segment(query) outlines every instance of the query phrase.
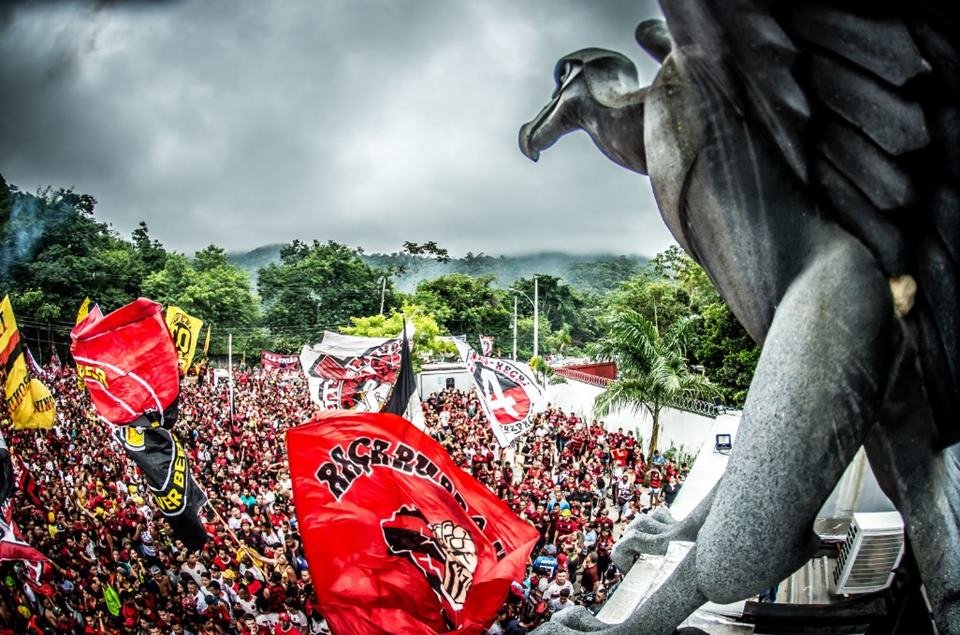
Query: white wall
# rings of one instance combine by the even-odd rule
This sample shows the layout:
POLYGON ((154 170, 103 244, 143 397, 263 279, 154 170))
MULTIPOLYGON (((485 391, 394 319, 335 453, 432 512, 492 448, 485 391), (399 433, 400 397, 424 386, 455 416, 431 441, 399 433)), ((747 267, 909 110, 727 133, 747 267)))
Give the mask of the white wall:
POLYGON ((446 386, 446 379, 453 378, 455 387, 459 390, 466 391, 473 389, 474 384, 464 368, 454 368, 449 370, 429 371, 424 371, 419 376, 419 393, 422 400, 426 400, 433 393, 444 390, 446 386))
MULTIPOLYGON (((684 411, 666 408, 661 411, 661 432, 658 450, 664 451, 675 445, 690 454, 695 454, 707 436, 710 436, 714 423, 713 418, 684 411)), ((601 388, 568 379, 566 384, 550 385, 547 390, 548 399, 552 404, 589 420, 593 419, 593 403, 596 396, 602 392, 601 388)), ((634 412, 621 409, 602 419, 607 430, 614 431, 621 427, 626 431, 633 430, 634 434, 643 438, 643 448, 646 453, 652 426, 652 417, 644 410, 634 412)))

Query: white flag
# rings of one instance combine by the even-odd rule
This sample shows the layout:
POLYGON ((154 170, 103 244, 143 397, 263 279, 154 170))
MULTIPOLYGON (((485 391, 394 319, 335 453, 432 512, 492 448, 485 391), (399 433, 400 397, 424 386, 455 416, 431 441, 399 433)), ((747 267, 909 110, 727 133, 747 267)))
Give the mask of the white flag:
POLYGON ((534 415, 544 409, 544 395, 530 367, 525 363, 479 355, 461 338, 453 338, 463 362, 477 389, 482 408, 490 423, 494 434, 501 446, 505 447, 532 427, 534 415))
MULTIPOLYGON (((320 344, 303 346, 300 356, 301 367, 307 379, 312 400, 322 407, 330 409, 350 409, 362 412, 379 412, 388 400, 400 369, 402 338, 378 338, 347 335, 326 331, 320 344)), ((408 335, 412 343, 412 324, 407 323, 408 335)))

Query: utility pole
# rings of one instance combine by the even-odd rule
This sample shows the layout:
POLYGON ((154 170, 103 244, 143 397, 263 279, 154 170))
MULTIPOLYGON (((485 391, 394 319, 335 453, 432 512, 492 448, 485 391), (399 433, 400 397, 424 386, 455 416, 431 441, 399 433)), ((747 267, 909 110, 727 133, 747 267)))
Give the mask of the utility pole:
POLYGON ((232 365, 232 333, 228 335, 228 371, 229 393, 229 407, 230 425, 233 425, 234 405, 234 383, 232 365))
POLYGON ((380 313, 381 317, 384 313, 385 299, 386 277, 385 274, 382 278, 381 300, 380 307, 380 313))
POLYGON ((534 315, 533 338, 533 356, 537 358, 539 349, 539 309, 538 286, 538 278, 534 275, 534 315))
POLYGON ((513 361, 517 361, 517 337, 518 329, 517 331, 518 307, 518 298, 516 294, 514 294, 513 322, 513 353, 512 357, 513 361))

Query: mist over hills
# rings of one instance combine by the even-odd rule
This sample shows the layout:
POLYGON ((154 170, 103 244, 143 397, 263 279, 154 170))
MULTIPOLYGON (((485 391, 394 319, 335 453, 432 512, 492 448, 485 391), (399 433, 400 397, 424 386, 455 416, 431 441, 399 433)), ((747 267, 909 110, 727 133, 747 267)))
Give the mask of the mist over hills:
MULTIPOLYGON (((560 252, 545 252, 511 256, 494 256, 469 253, 460 258, 451 258, 447 263, 403 254, 362 254, 362 258, 370 265, 378 268, 399 271, 393 278, 394 285, 403 292, 412 292, 419 282, 452 273, 462 273, 476 276, 493 274, 496 286, 507 287, 519 278, 530 278, 536 273, 556 276, 581 291, 602 293, 613 289, 621 281, 636 273, 648 259, 644 256, 604 254, 579 255, 560 252)), ((282 244, 270 244, 245 252, 236 252, 228 255, 229 259, 249 273, 255 287, 257 270, 278 260, 282 244)))

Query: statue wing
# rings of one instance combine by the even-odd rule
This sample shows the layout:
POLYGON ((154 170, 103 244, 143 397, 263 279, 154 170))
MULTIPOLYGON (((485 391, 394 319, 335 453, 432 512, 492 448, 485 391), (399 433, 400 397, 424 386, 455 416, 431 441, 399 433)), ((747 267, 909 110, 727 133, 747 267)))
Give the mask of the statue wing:
MULTIPOLYGON (((661 4, 676 51, 696 88, 725 96, 743 116, 766 132, 798 178, 811 189, 823 211, 865 244, 890 276, 912 275, 918 286, 913 319, 935 412, 946 414, 960 409, 960 209, 960 20, 956 0, 916 0, 912 2, 829 0, 817 3, 782 0, 661 0, 661 4)), ((944 443, 960 440, 960 425, 947 433, 944 443)))

